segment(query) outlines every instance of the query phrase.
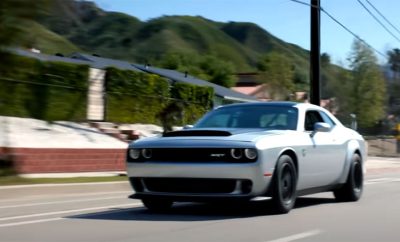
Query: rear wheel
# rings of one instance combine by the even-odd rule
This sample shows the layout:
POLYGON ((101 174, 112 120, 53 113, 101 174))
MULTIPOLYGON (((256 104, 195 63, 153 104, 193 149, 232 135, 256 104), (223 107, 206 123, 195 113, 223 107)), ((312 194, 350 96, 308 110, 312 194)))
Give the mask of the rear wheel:
POLYGON ((145 207, 151 211, 158 212, 164 212, 170 209, 173 203, 172 201, 163 199, 153 199, 145 198, 147 199, 142 199, 142 203, 143 203, 145 207))
POLYGON ((273 186, 273 193, 272 198, 274 207, 278 213, 288 213, 294 206, 296 198, 297 174, 295 166, 293 161, 291 157, 287 155, 282 155, 279 159, 277 163, 276 170, 274 175, 273 186))
POLYGON ((333 192, 335 197, 337 201, 341 201, 345 202, 350 201, 356 201, 360 199, 362 194, 363 188, 363 173, 362 162, 361 157, 357 154, 353 154, 352 160, 351 161, 350 168, 348 176, 346 183, 342 187, 338 189, 333 192))

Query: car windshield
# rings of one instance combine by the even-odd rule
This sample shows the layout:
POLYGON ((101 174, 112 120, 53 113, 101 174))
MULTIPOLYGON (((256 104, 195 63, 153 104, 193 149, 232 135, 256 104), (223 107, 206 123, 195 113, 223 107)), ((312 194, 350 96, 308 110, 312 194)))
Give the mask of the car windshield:
POLYGON ((268 129, 291 130, 296 130, 298 117, 298 112, 296 108, 284 106, 277 106, 259 105, 249 106, 244 105, 242 106, 232 106, 222 107, 212 111, 202 118, 194 127, 197 128, 257 128, 268 129))

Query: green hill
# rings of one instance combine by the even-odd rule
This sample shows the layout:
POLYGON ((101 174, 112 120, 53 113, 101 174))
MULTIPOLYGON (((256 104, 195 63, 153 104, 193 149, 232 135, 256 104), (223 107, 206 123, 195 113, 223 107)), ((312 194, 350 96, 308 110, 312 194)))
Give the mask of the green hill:
POLYGON ((308 51, 294 45, 285 42, 275 37, 255 24, 234 22, 224 23, 212 21, 198 16, 165 16, 143 22, 134 17, 125 14, 113 12, 106 12, 100 9, 92 2, 65 0, 55 0, 48 17, 41 20, 41 24, 68 41, 74 44, 76 48, 88 53, 94 53, 104 56, 138 62, 156 62, 168 53, 183 53, 197 55, 212 55, 224 60, 230 61, 238 72, 250 71, 255 70, 256 64, 260 57, 271 51, 282 52, 294 60, 297 66, 308 69, 308 51))
POLYGON ((42 52, 51 54, 62 53, 70 53, 80 51, 78 47, 65 38, 53 32, 42 25, 38 23, 33 21, 28 22, 20 23, 21 35, 24 38, 20 38, 16 44, 17 45, 27 47, 34 47, 41 50, 42 52))

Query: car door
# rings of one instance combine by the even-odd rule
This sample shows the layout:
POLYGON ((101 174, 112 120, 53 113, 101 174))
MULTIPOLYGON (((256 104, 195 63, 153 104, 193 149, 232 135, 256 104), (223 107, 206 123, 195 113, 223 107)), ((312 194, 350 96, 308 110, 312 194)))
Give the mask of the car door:
POLYGON ((302 178, 303 188, 310 188, 330 185, 335 182, 340 171, 338 170, 344 167, 339 165, 344 163, 344 150, 338 137, 335 123, 323 112, 319 110, 307 110, 305 114, 304 127, 304 132, 307 136, 305 145, 302 152, 303 153, 302 172, 302 178), (332 128, 326 132, 314 132, 314 124, 318 122, 323 122, 329 124, 332 128))

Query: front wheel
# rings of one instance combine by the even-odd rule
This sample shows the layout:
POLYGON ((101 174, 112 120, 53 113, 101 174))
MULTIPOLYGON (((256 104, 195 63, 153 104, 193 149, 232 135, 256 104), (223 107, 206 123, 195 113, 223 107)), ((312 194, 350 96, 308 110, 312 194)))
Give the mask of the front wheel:
POLYGON ((159 199, 151 199, 145 198, 147 199, 142 199, 142 203, 143 203, 145 207, 151 211, 158 212, 164 212, 171 208, 173 202, 169 200, 159 199))
POLYGON ((336 190, 333 192, 335 197, 337 201, 345 202, 356 201, 360 199, 362 194, 363 188, 363 170, 361 157, 357 154, 353 154, 353 156, 351 160, 350 168, 347 180, 345 184, 340 188, 336 190))
POLYGON ((273 200, 274 207, 278 213, 288 213, 294 206, 296 198, 297 175, 296 168, 293 161, 291 157, 287 155, 282 155, 278 160, 276 167, 276 170, 274 175, 272 200, 273 200))

